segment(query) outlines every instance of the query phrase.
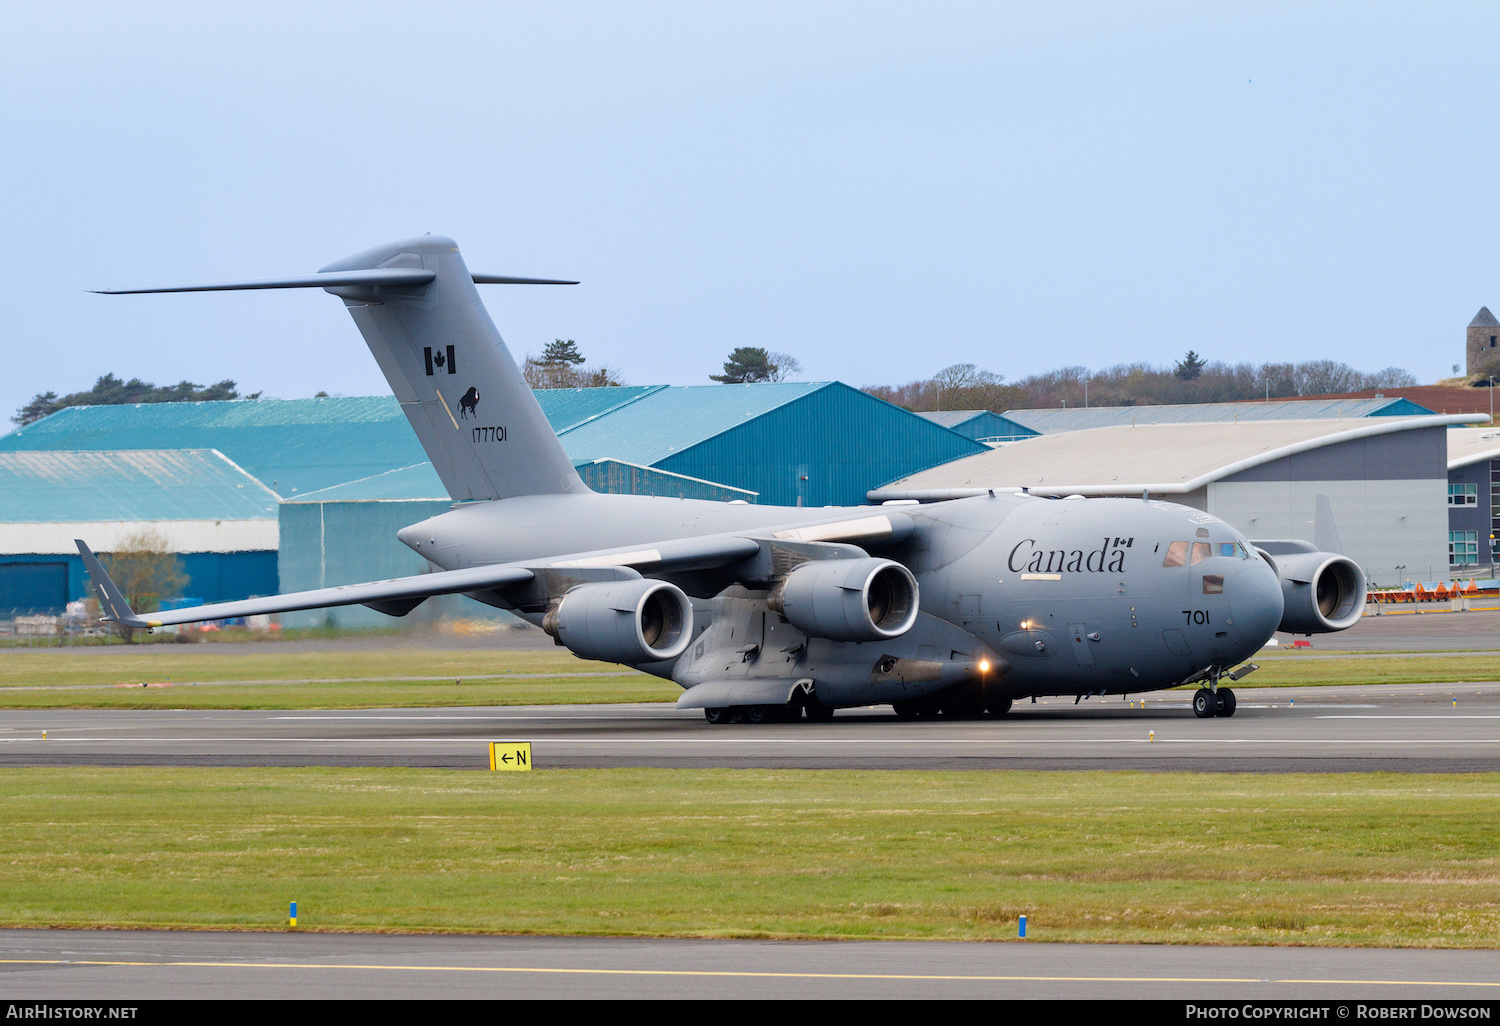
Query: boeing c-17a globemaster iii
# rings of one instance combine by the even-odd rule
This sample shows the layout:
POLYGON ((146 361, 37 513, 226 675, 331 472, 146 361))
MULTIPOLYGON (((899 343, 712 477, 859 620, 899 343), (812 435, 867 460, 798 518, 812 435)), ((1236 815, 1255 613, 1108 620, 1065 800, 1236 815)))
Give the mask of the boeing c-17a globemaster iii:
POLYGON ((1365 600, 1365 576, 1352 560, 1299 541, 1253 544, 1227 523, 1196 509, 1150 499, 1052 498, 1003 491, 922 505, 808 509, 595 493, 581 481, 480 300, 476 283, 564 283, 472 274, 451 239, 426 236, 364 251, 309 276, 130 291, 145 292, 320 287, 343 300, 453 500, 452 510, 398 531, 399 539, 440 570, 411 577, 137 615, 82 541, 78 544, 109 621, 137 628, 359 603, 401 617, 433 595, 460 593, 534 622, 579 656, 625 664, 678 682, 681 708, 702 708, 710 723, 829 718, 836 708, 891 704, 902 717, 1003 715, 1022 697, 1134 694, 1199 681, 1193 707, 1199 716, 1233 715, 1236 700, 1227 685, 1254 667, 1244 663, 1279 629, 1301 633, 1341 630, 1359 620, 1365 600))

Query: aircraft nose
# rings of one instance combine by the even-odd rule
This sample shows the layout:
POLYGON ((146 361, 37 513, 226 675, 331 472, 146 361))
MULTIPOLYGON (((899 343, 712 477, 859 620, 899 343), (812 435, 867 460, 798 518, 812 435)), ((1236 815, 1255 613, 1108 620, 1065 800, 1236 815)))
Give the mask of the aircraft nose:
POLYGON ((1227 589, 1236 626, 1244 640, 1258 647, 1272 636, 1280 624, 1283 613, 1284 599, 1278 578, 1271 568, 1262 565, 1245 568, 1232 575, 1227 589))

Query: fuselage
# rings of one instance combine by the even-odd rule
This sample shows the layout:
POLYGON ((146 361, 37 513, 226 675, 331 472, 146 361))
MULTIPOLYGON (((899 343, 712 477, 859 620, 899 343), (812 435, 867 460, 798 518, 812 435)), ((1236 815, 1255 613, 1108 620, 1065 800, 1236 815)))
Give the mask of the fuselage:
POLYGON ((1256 652, 1279 626, 1284 601, 1276 573, 1233 527, 1202 511, 1166 502, 1119 499, 1050 499, 1003 493, 918 506, 793 508, 591 493, 525 497, 468 504, 400 531, 400 539, 439 567, 452 569, 736 532, 765 531, 835 522, 894 512, 912 520, 915 530, 877 553, 904 563, 918 579, 922 612, 959 627, 1000 657, 1004 689, 1015 694, 1131 693, 1172 686, 1206 670, 1233 666, 1256 652))

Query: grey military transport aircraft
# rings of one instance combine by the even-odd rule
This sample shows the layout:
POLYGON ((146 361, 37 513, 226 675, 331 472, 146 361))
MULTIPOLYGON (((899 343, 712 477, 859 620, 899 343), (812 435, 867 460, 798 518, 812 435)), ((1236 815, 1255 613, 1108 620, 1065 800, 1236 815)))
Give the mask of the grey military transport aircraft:
POLYGON ((393 616, 405 615, 430 596, 457 593, 521 615, 581 657, 621 663, 673 680, 683 688, 678 707, 703 709, 709 723, 827 720, 837 708, 891 704, 900 717, 1003 715, 1027 696, 1125 695, 1199 682, 1192 704, 1199 717, 1234 715, 1236 698, 1225 684, 1255 668, 1245 662, 1278 630, 1302 633, 1342 630, 1359 620, 1365 601, 1365 576, 1352 560, 1301 541, 1250 542, 1231 526, 1200 510, 1152 499, 1055 498, 1001 491, 931 504, 809 509, 594 493, 579 478, 481 301, 475 284, 572 284, 471 274, 452 239, 429 235, 371 249, 300 277, 110 292, 124 293, 320 287, 343 300, 454 502, 450 511, 400 530, 399 539, 439 569, 410 577, 137 615, 82 540, 78 546, 110 622, 137 628, 359 603, 393 616))

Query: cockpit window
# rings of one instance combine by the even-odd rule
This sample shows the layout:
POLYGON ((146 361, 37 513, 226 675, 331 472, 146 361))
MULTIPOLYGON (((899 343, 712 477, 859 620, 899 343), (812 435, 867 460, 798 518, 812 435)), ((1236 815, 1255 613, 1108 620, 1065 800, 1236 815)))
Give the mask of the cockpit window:
POLYGON ((1163 567, 1174 567, 1186 565, 1189 543, 1185 541, 1177 541, 1171 543, 1163 563, 1163 567))
POLYGON ((1195 564, 1209 558, 1212 554, 1212 547, 1210 543, 1204 542, 1196 542, 1192 544, 1191 564, 1195 564))
POLYGON ((1238 543, 1219 543, 1217 547, 1219 556, 1233 557, 1238 556, 1243 557, 1243 550, 1239 549, 1238 543))
POLYGON ((1205 574, 1202 579, 1202 592, 1207 595, 1216 594, 1222 594, 1224 589, 1224 577, 1221 575, 1215 575, 1205 574))

